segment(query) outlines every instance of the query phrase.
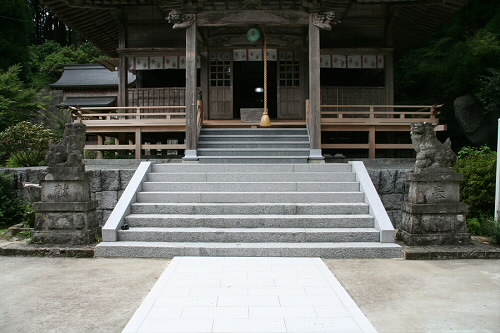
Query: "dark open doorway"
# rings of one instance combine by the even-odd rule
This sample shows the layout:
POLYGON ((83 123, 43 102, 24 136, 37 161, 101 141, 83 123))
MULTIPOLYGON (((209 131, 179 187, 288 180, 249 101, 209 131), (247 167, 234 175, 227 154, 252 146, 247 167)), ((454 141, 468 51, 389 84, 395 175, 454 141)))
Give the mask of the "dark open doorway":
MULTIPOLYGON (((235 61, 233 64, 233 118, 240 119, 240 108, 264 108, 264 93, 259 91, 257 88, 264 88, 264 63, 261 61, 243 61, 239 62, 235 61)), ((276 118, 277 114, 277 67, 275 62, 268 62, 268 109, 270 118, 276 118)))

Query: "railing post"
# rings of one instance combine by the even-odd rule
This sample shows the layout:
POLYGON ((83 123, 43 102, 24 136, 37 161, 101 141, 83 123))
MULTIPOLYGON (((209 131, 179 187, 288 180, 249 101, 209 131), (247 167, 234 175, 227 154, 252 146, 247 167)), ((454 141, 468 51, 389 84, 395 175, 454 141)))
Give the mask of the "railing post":
POLYGON ((135 129, 135 159, 141 159, 141 151, 142 143, 141 145, 142 137, 141 128, 139 127, 135 129))
POLYGON ((376 156, 376 134, 375 127, 371 126, 369 130, 369 158, 374 159, 376 156))

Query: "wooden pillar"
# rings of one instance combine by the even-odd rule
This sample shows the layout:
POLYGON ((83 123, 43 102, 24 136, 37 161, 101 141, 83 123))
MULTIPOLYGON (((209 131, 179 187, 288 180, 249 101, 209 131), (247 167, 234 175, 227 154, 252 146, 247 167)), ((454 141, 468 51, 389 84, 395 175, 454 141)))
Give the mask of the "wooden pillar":
POLYGON ((196 149, 197 149, 197 66, 196 62, 197 58, 197 31, 196 18, 191 26, 186 27, 186 90, 185 94, 186 114, 186 148, 184 160, 189 161, 194 161, 198 160, 196 149))
MULTIPOLYGON (((209 92, 208 94, 209 86, 209 67, 208 52, 205 51, 201 53, 200 62, 200 80, 202 95, 202 100, 204 101, 203 105, 208 108, 209 102, 209 92)), ((208 119, 208 114, 207 110, 204 110, 203 119, 206 120, 208 119)))
POLYGON ((313 24, 313 15, 317 15, 314 12, 309 15, 309 87, 310 113, 309 129, 310 139, 310 153, 309 160, 324 160, 321 149, 320 102, 320 31, 318 27, 313 24))
POLYGON ((384 60, 385 81, 386 101, 387 105, 394 105, 394 60, 392 52, 391 54, 387 54, 384 56, 385 62, 384 60))
MULTIPOLYGON (((128 60, 126 56, 120 54, 119 59, 119 76, 118 99, 118 106, 124 107, 128 105, 128 60)), ((122 49, 127 47, 127 32, 125 20, 124 18, 120 23, 119 32, 119 37, 118 48, 122 49)))
POLYGON ((135 129, 135 159, 141 159, 141 150, 142 134, 141 129, 140 127, 135 129))
MULTIPOLYGON (((384 64, 385 80, 384 84, 386 93, 386 105, 394 105, 394 59, 392 51, 384 56, 384 64)), ((394 44, 393 40, 394 32, 394 26, 395 8, 392 6, 387 6, 386 20, 385 31, 385 46, 388 48, 392 48, 394 44)))

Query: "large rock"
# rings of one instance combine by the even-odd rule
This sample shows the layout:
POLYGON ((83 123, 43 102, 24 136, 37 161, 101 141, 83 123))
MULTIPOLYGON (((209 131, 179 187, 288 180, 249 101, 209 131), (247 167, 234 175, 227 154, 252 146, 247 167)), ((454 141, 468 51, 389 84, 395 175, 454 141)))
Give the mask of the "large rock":
POLYGON ((478 145, 487 143, 490 136, 495 134, 497 121, 494 112, 488 112, 470 95, 465 95, 455 99, 454 104, 454 110, 455 118, 467 137, 473 144, 478 145))

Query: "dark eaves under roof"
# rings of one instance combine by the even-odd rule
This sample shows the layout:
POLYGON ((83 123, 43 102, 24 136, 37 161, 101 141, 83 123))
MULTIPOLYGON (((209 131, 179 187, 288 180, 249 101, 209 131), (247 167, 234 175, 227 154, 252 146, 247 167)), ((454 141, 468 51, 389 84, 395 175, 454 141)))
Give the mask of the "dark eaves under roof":
MULTIPOLYGON (((54 89, 73 88, 95 88, 118 87, 119 83, 118 72, 110 70, 101 65, 65 65, 63 74, 58 81, 49 86, 54 89)), ((128 73, 128 80, 129 84, 133 84, 135 80, 135 75, 131 73, 128 73)))
POLYGON ((95 96, 93 97, 69 97, 63 102, 57 105, 59 107, 65 107, 69 106, 80 107, 101 107, 112 106, 116 105, 117 98, 114 96, 95 96))

